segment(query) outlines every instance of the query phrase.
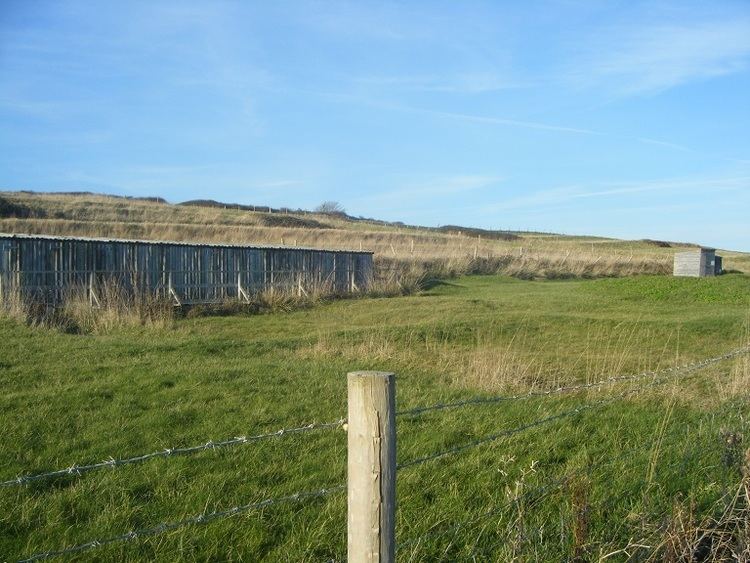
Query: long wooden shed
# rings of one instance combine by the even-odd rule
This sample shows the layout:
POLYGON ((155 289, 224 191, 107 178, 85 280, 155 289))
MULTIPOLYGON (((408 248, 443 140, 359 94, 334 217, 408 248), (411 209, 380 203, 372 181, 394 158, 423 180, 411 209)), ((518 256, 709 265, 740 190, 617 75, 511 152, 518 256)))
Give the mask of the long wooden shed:
POLYGON ((699 277, 714 276, 722 273, 722 257, 715 254, 715 249, 711 248, 701 248, 693 251, 681 252, 674 255, 674 276, 699 277))
POLYGON ((0 234, 0 291, 19 291, 23 296, 54 304, 61 302, 71 290, 83 288, 91 293, 92 300, 96 300, 96 289, 107 283, 114 283, 131 291, 162 294, 174 300, 176 304, 217 302, 231 299, 250 300, 253 293, 268 290, 307 292, 314 288, 331 292, 349 292, 367 290, 373 275, 373 253, 368 251, 341 250, 257 245, 232 245, 161 241, 60 237, 38 235, 0 234))

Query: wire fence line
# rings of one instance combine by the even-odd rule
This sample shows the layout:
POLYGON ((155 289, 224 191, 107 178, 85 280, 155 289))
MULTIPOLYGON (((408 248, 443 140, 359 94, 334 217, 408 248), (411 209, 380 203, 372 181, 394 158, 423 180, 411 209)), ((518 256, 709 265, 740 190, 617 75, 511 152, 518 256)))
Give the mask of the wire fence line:
POLYGON ((746 353, 750 352, 750 347, 742 347, 722 355, 698 361, 659 370, 652 370, 630 375, 611 377, 594 382, 565 386, 539 391, 532 391, 522 394, 488 397, 477 397, 451 402, 441 403, 408 409, 397 412, 397 416, 414 416, 428 412, 458 408, 474 405, 490 404, 539 397, 546 397, 559 394, 594 388, 615 383, 639 380, 675 372, 681 372, 693 369, 701 369, 710 365, 736 357, 746 353))
POLYGON ((277 438, 284 436, 304 433, 312 431, 342 427, 346 423, 345 418, 337 421, 324 423, 313 423, 303 426, 291 428, 286 428, 273 432, 249 436, 241 436, 219 441, 210 441, 195 446, 170 448, 127 458, 111 458, 101 462, 84 465, 73 465, 69 467, 44 473, 23 475, 13 479, 0 482, 0 487, 7 487, 27 484, 35 481, 72 475, 76 476, 101 469, 112 468, 141 463, 153 459, 194 454, 210 450, 247 444, 263 440, 277 438))
MULTIPOLYGON (((413 545, 418 544, 425 539, 437 535, 444 535, 450 533, 456 533, 462 529, 482 520, 493 516, 502 512, 512 505, 528 497, 534 496, 538 499, 543 498, 548 493, 564 485, 572 479, 574 471, 561 477, 548 481, 541 485, 526 490, 522 493, 508 500, 504 501, 501 505, 490 510, 473 518, 459 522, 448 527, 442 528, 435 527, 417 537, 407 540, 396 545, 396 552, 401 552, 406 548, 413 545)), ((332 559, 324 563, 346 563, 343 561, 332 559)))
MULTIPOLYGON (((584 473, 583 468, 575 468, 561 476, 548 479, 542 483, 530 488, 524 488, 523 492, 517 494, 496 506, 477 515, 445 527, 435 526, 416 537, 400 542, 395 546, 398 553, 412 546, 417 547, 423 540, 436 536, 444 536, 448 534, 454 534, 475 524, 504 512, 512 506, 529 499, 533 502, 537 502, 558 489, 564 486, 580 475, 584 473)), ((590 476, 598 469, 617 460, 622 460, 633 456, 633 450, 624 450, 612 457, 603 458, 587 465, 585 473, 590 476)), ((655 439, 648 442, 644 447, 640 448, 641 452, 649 451, 657 441, 655 439)), ((670 469, 684 464, 684 460, 677 460, 667 465, 670 469)), ((672 444, 678 441, 673 435, 669 443, 672 444)), ((335 560, 331 560, 325 563, 344 563, 335 560)), ((703 448, 694 446, 693 450, 700 450, 703 448)), ((664 448, 664 441, 660 446, 664 448)), ((704 419, 710 418, 707 415, 704 419)))
MULTIPOLYGON (((531 497, 533 502, 542 499, 548 494, 564 486, 576 477, 585 473, 590 476, 597 470, 616 461, 621 461, 632 457, 637 452, 643 453, 652 450, 659 437, 649 441, 637 450, 623 449, 617 454, 613 456, 603 457, 596 461, 590 463, 584 468, 575 468, 563 475, 545 480, 544 482, 531 488, 525 488, 523 492, 503 501, 499 505, 473 517, 446 527, 435 526, 418 536, 397 544, 397 552, 419 543, 424 539, 438 535, 442 536, 451 533, 455 533, 476 523, 500 514, 512 506, 531 497)), ((686 452, 683 457, 693 456, 698 451, 705 450, 705 445, 693 445, 690 452, 686 452)), ((683 468, 685 463, 684 459, 677 459, 666 466, 667 470, 677 467, 683 468)), ((661 442, 660 447, 664 448, 665 444, 673 445, 679 442, 680 437, 672 433, 668 442, 661 442)), ((706 415, 701 418, 700 424, 712 418, 712 415, 706 415)), ((618 497, 625 496, 626 492, 618 497)))
POLYGON ((407 547, 418 544, 423 540, 429 537, 451 533, 455 534, 461 530, 476 523, 501 513, 508 509, 511 506, 531 497, 535 500, 543 498, 548 494, 568 483, 577 473, 573 471, 568 474, 548 481, 541 485, 525 490, 521 493, 505 501, 500 505, 473 518, 459 522, 446 528, 434 528, 423 534, 415 538, 403 542, 397 545, 397 551, 401 551, 407 547))
MULTIPOLYGON (((209 450, 248 444, 257 441, 316 430, 341 427, 346 424, 347 419, 343 418, 333 422, 317 423, 251 436, 240 436, 219 441, 210 440, 202 444, 186 447, 175 447, 126 458, 110 458, 100 462, 81 465, 74 464, 68 467, 37 474, 28 474, 0 482, 0 487, 18 486, 45 479, 63 477, 73 475, 77 476, 93 471, 145 462, 153 459, 194 454, 209 450)), ((638 374, 612 377, 589 383, 560 387, 543 391, 532 391, 524 394, 493 397, 476 397, 460 401, 423 406, 397 412, 397 416, 413 416, 428 412, 457 408, 473 405, 490 404, 507 401, 549 396, 592 388, 614 383, 638 380, 673 372, 681 372, 703 368, 718 362, 733 358, 750 351, 750 347, 743 347, 722 355, 662 370, 642 372, 638 374)), ((538 421, 537 425, 552 420, 538 421)), ((527 429, 523 427, 519 431, 527 429)))
POLYGON ((685 368, 679 373, 662 377, 647 384, 627 390, 610 397, 586 404, 543 418, 535 420, 526 424, 482 437, 464 444, 420 457, 397 465, 397 469, 403 469, 418 465, 444 457, 457 454, 469 449, 518 434, 537 427, 590 410, 607 405, 651 387, 666 383, 678 377, 685 378, 712 364, 703 362, 697 362, 689 368, 685 368))
MULTIPOLYGON (((659 466, 660 471, 673 470, 684 471, 686 460, 685 458, 691 457, 695 457, 696 452, 703 452, 708 445, 704 443, 699 445, 693 444, 690 450, 683 454, 683 459, 677 459, 666 465, 659 466)), ((633 450, 623 450, 617 455, 607 458, 603 458, 591 464, 586 473, 590 478, 593 474, 594 470, 602 469, 611 464, 613 460, 623 460, 633 455, 633 450)), ((606 511, 608 506, 614 505, 632 492, 626 490, 613 497, 608 496, 605 504, 600 507, 601 511, 606 511)), ((480 551, 485 555, 490 552, 503 538, 497 538, 480 551)), ((664 441, 660 445, 658 437, 649 443, 650 448, 642 448, 641 451, 653 450, 654 447, 664 448, 664 441)), ((578 475, 584 474, 579 471, 577 472, 572 472, 566 482, 557 486, 562 486, 571 481, 578 475)), ((477 519, 478 520, 492 517, 503 510, 498 510, 493 514, 488 513, 477 519)), ((673 437, 669 441, 669 445, 675 445, 679 440, 673 437)), ((711 418, 711 416, 700 417, 702 423, 711 418)), ((472 555, 477 556, 477 550, 472 550, 472 555)), ((705 471, 707 469, 704 465, 701 470, 705 471)), ((544 497, 538 497, 533 500, 539 500, 544 497)), ((554 480, 547 482, 551 484, 554 480)))
MULTIPOLYGON (((476 440, 398 464, 398 471, 461 452, 587 411, 599 408, 649 388, 680 378, 685 378, 713 364, 750 351, 750 347, 744 347, 716 357, 658 371, 619 377, 579 386, 562 387, 546 392, 537 392, 515 397, 499 397, 480 400, 478 404, 540 395, 545 396, 566 391, 586 388, 617 381, 630 381, 652 377, 650 382, 591 403, 586 404, 515 427, 481 437, 476 440)), ((219 511, 201 513, 179 521, 163 523, 153 527, 136 530, 108 538, 95 540, 61 549, 36 553, 21 561, 37 561, 77 553, 102 546, 156 535, 192 525, 202 524, 282 503, 296 502, 329 495, 346 490, 346 484, 254 502, 219 511)), ((333 422, 311 424, 253 436, 241 436, 217 442, 211 441, 201 445, 182 448, 173 448, 133 457, 118 459, 111 458, 103 462, 67 468, 40 474, 22 476, 12 480, 1 482, 0 486, 22 485, 41 479, 75 475, 109 467, 116 467, 143 462, 150 459, 191 454, 218 448, 227 447, 294 434, 300 434, 316 430, 346 427, 346 418, 333 422)), ((458 403, 430 405, 396 413, 402 415, 410 415, 475 403, 469 400, 458 403)), ((565 476, 525 492, 529 495, 551 490, 567 481, 571 477, 565 476)), ((501 511, 503 507, 496 507, 482 517, 488 517, 501 511)), ((417 539, 398 546, 410 545, 421 539, 417 539)))
POLYGON ((234 516, 239 514, 272 506, 277 504, 298 502, 323 497, 342 492, 346 489, 346 485, 337 485, 329 488, 323 488, 313 491, 301 492, 286 496, 266 499, 261 501, 233 507, 222 511, 204 512, 178 521, 163 523, 153 527, 140 529, 103 539, 99 539, 61 549, 36 553, 20 560, 19 563, 26 563, 54 558, 59 556, 68 555, 119 542, 125 542, 156 535, 192 525, 206 524, 213 521, 234 516))

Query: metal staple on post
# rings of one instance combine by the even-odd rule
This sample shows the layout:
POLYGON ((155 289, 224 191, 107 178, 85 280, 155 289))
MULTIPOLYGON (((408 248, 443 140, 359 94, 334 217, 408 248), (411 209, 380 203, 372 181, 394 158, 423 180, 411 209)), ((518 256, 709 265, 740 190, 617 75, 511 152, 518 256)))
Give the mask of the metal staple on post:
POLYGON ((396 443, 395 398, 395 374, 386 372, 361 371, 348 373, 348 480, 347 487, 348 509, 348 563, 393 563, 395 559, 396 443))

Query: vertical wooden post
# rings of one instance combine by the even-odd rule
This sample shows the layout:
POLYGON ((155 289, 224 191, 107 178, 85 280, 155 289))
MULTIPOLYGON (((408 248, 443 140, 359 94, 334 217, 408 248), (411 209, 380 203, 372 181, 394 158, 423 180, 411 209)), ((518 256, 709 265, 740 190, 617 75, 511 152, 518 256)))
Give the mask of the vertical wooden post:
POLYGON ((93 271, 89 275, 89 300, 91 308, 92 307, 96 306, 101 308, 101 304, 96 294, 95 289, 95 275, 93 271))
POLYGON ((386 372, 361 371, 348 373, 348 563, 393 563, 395 559, 396 446, 395 397, 395 374, 386 372))

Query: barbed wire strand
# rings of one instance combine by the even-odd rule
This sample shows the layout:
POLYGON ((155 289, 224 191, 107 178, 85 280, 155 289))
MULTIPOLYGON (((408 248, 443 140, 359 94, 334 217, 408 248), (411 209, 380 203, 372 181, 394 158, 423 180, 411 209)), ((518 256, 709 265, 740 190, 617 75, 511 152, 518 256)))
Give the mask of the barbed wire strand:
POLYGON ((206 524, 215 520, 226 518, 250 511, 262 509, 276 504, 296 502, 323 497, 346 490, 346 485, 338 485, 330 488, 322 488, 316 491, 302 492, 287 496, 267 499, 257 502, 238 506, 225 510, 199 514, 179 521, 160 524, 154 527, 135 530, 116 536, 104 539, 94 540, 62 549, 36 553, 19 561, 19 563, 28 563, 80 552, 114 543, 132 541, 140 538, 152 536, 171 531, 190 525, 206 524))
MULTIPOLYGON (((240 436, 220 441, 209 441, 200 445, 178 448, 170 448, 127 458, 110 458, 101 462, 83 465, 74 464, 68 467, 39 474, 29 474, 0 482, 0 487, 18 486, 45 479, 81 474, 101 469, 118 467, 126 465, 141 463, 152 459, 194 454, 217 448, 229 447, 282 436, 329 428, 336 428, 344 425, 347 420, 343 418, 337 421, 326 423, 315 423, 300 427, 283 429, 274 432, 250 436, 240 436)), ((744 347, 716 357, 658 371, 643 372, 635 375, 613 377, 592 383, 561 387, 544 391, 533 391, 526 394, 496 397, 478 397, 450 403, 440 403, 398 412, 399 416, 420 414, 426 412, 455 408, 477 404, 487 404, 576 391, 622 381, 634 380, 657 376, 662 373, 679 372, 700 368, 749 352, 750 347, 744 347)))
POLYGON ((220 441, 209 441, 203 444, 194 446, 170 448, 132 457, 118 459, 111 457, 107 460, 101 462, 84 465, 73 465, 69 467, 44 473, 23 475, 13 479, 0 482, 0 487, 17 486, 44 479, 73 475, 77 476, 89 472, 102 469, 120 467, 126 465, 141 463, 152 459, 194 454, 210 450, 247 444, 267 439, 277 438, 288 435, 300 434, 311 431, 341 427, 346 423, 345 418, 334 422, 324 423, 314 423, 304 426, 283 429, 273 432, 249 436, 240 436, 220 441))
POLYGON ((459 522, 446 528, 432 528, 425 533, 415 538, 408 540, 397 545, 397 552, 411 545, 417 544, 428 537, 436 535, 442 535, 450 533, 456 533, 462 529, 475 523, 498 514, 502 512, 514 504, 529 496, 538 495, 538 499, 543 498, 548 493, 562 486, 566 483, 571 480, 575 471, 573 471, 568 474, 548 481, 541 485, 526 490, 522 493, 508 500, 504 501, 501 505, 490 510, 473 518, 459 522))
MULTIPOLYGON (((634 451, 630 450, 623 450, 617 455, 607 458, 603 458, 589 465, 588 470, 584 473, 591 478, 595 470, 601 469, 610 464, 615 460, 622 460, 623 458, 632 457, 634 451)), ((661 472, 669 471, 677 467, 683 469, 685 464, 685 459, 677 459, 665 465, 661 465, 658 470, 661 472)), ((626 490, 617 495, 614 499, 610 497, 606 501, 608 505, 614 505, 631 492, 626 490)), ((707 444, 697 445, 693 444, 691 450, 682 457, 689 456, 694 457, 697 451, 703 451, 707 444)), ((489 545, 485 547, 480 551, 485 555, 499 543, 504 538, 498 538, 489 545)), ((659 439, 656 438, 649 442, 649 448, 640 448, 639 450, 643 452, 653 449, 659 439)), ((495 514, 487 514, 478 516, 474 521, 479 521, 503 511, 502 507, 500 510, 492 511, 495 514)), ((672 445, 679 443, 679 437, 673 433, 668 443, 672 445)), ((576 471, 572 471, 568 476, 568 481, 572 480, 576 475, 585 474, 580 470, 576 471)), ((504 507, 505 508, 518 501, 514 499, 504 507)), ((476 555, 478 550, 474 549, 471 555, 476 555)), ((660 449, 664 449, 664 442, 661 443, 660 449)), ((539 497, 533 500, 540 500, 544 497, 539 497)), ((701 419, 704 420, 710 417, 708 416, 701 419)), ((682 436, 683 440, 687 437, 682 436)))
POLYGON ((398 464, 397 469, 403 469, 418 465, 437 459, 462 452, 469 449, 523 432, 542 425, 609 404, 646 389, 672 380, 677 377, 684 377, 699 371, 709 365, 701 362, 689 368, 684 368, 681 372, 655 380, 647 384, 621 392, 613 396, 590 403, 578 406, 572 409, 543 418, 535 420, 529 423, 480 438, 464 444, 398 464))
POLYGON ((488 397, 474 397, 453 402, 441 403, 413 408, 397 412, 397 416, 413 416, 427 412, 457 408, 473 405, 488 404, 539 397, 545 397, 558 394, 583 390, 620 382, 644 379, 670 373, 705 367, 750 352, 750 347, 743 347, 722 355, 690 363, 657 370, 646 371, 637 374, 611 377, 594 382, 565 386, 539 391, 532 391, 522 394, 488 397))
MULTIPOLYGON (((333 487, 320 489, 316 491, 296 493, 285 497, 271 498, 258 502, 237 506, 226 510, 200 514, 180 521, 160 524, 154 527, 131 531, 111 538, 96 540, 58 550, 36 553, 20 561, 23 563, 37 561, 79 552, 109 544, 124 541, 131 541, 141 537, 148 537, 191 525, 203 524, 216 520, 286 502, 296 502, 307 499, 321 497, 346 490, 346 484, 333 487)), ((193 453, 210 449, 247 443, 253 441, 319 429, 339 427, 345 423, 344 419, 330 423, 314 424, 248 437, 243 436, 219 442, 208 442, 203 445, 185 448, 175 448, 120 460, 112 459, 96 464, 65 469, 38 475, 31 475, 0 483, 0 485, 16 485, 44 478, 72 474, 78 474, 103 468, 141 462, 151 458, 193 453)), ((403 469, 463 451, 470 448, 516 434, 544 424, 608 404, 649 387, 669 381, 670 376, 646 385, 628 390, 615 396, 571 409, 515 428, 496 433, 462 445, 399 464, 397 469, 403 469)), ((733 357, 748 350, 741 349, 717 357, 663 371, 696 372, 713 363, 733 357)), ((543 488, 550 488, 551 484, 546 484, 543 488)))
MULTIPOLYGON (((584 473, 583 468, 575 468, 563 476, 547 480, 542 484, 526 490, 520 494, 483 513, 445 528, 434 527, 417 537, 397 544, 397 551, 418 543, 427 538, 439 534, 455 533, 473 524, 501 513, 511 506, 528 497, 533 496, 535 501, 543 498, 549 493, 564 485, 577 475, 584 473)), ((628 450, 622 449, 620 453, 612 457, 603 458, 587 465, 585 473, 590 476, 596 470, 615 461, 634 456, 634 450, 628 450)), ((673 433, 667 443, 671 445, 678 443, 681 438, 685 440, 685 436, 677 433, 673 433)), ((651 440, 643 447, 636 450, 642 452, 652 450, 657 438, 651 440)), ((670 469, 676 466, 683 467, 685 459, 679 459, 668 464, 665 468, 670 469)), ((702 451, 704 446, 694 446, 690 455, 694 455, 695 451, 702 451)), ((706 415, 701 420, 707 419, 714 415, 706 415)), ((622 498, 626 492, 617 497, 622 498)), ((666 445, 662 441, 662 448, 666 445)), ((659 468, 664 471, 664 466, 659 468)))

